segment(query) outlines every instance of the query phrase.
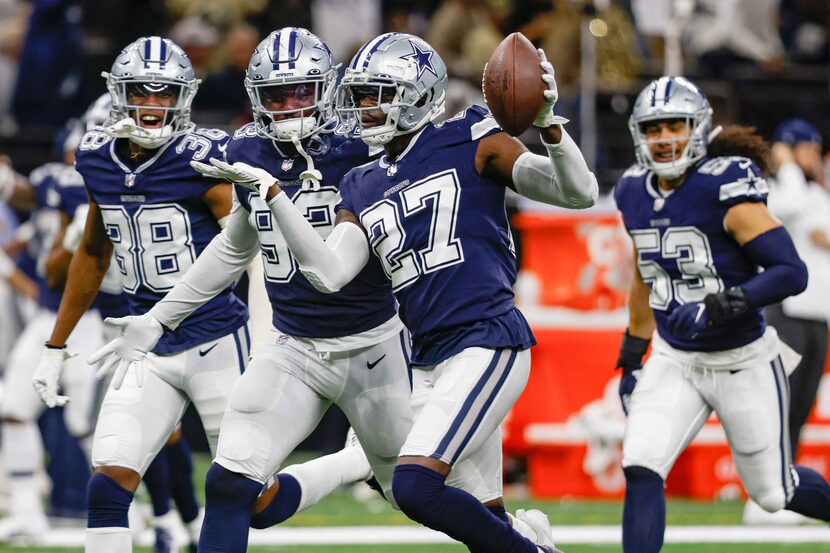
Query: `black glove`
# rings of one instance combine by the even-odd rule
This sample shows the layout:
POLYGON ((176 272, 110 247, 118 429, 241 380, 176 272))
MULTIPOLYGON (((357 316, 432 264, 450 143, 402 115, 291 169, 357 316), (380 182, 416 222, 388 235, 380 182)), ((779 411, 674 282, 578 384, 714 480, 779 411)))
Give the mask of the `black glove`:
POLYGON ((710 324, 717 324, 743 314, 749 311, 748 299, 746 293, 742 287, 738 286, 734 286, 724 291, 708 295, 703 299, 710 324))
POLYGON ((619 392, 620 398, 624 412, 628 415, 629 404, 631 395, 637 383, 637 379, 642 368, 642 359, 649 347, 650 340, 632 336, 626 329, 620 348, 619 356, 615 368, 622 368, 623 372, 619 386, 619 392))

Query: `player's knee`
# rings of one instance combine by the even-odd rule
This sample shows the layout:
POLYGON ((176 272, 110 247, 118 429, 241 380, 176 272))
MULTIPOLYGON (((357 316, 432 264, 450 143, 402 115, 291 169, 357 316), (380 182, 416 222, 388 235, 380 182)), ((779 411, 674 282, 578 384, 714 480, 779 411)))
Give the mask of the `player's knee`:
POLYGON ((768 512, 773 513, 782 510, 786 504, 786 498, 783 488, 765 490, 755 493, 750 493, 750 497, 763 509, 768 512))
POLYGON ((434 471, 419 465, 410 464, 397 466, 394 470, 392 482, 392 493, 398 506, 407 516, 416 521, 427 525, 435 508, 439 498, 445 486, 445 477, 434 471))
POLYGON ((254 502, 262 487, 260 484, 240 474, 231 471, 214 462, 207 473, 205 481, 205 492, 208 503, 214 503, 218 505, 236 505, 250 507, 254 502))
POLYGON ((88 524, 89 528, 104 527, 128 527, 127 515, 133 494, 119 484, 113 479, 103 473, 95 473, 90 479, 87 486, 88 518, 88 524))

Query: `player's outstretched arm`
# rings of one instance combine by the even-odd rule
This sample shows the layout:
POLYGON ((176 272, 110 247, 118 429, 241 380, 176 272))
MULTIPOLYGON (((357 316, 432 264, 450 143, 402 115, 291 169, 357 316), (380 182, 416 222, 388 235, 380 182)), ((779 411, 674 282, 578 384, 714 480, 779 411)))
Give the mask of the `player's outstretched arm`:
POLYGON ((58 383, 65 360, 70 356, 66 350, 66 341, 82 316, 89 308, 98 292, 112 255, 112 244, 107 235, 99 207, 91 200, 81 243, 72 257, 69 267, 66 284, 54 327, 49 340, 45 345, 41 360, 33 376, 33 384, 41 399, 49 407, 64 405, 70 398, 58 395, 58 383))
POLYGON ((247 218, 247 212, 234 196, 230 214, 224 219, 226 226, 209 244, 185 274, 181 281, 159 302, 147 313, 152 316, 167 328, 174 329, 194 311, 222 291, 241 276, 259 251, 256 230, 252 228, 247 218))
POLYGON ((649 305, 649 299, 650 290, 643 280, 637 266, 635 252, 634 275, 631 286, 628 305, 629 315, 629 325, 624 334, 621 344, 616 366, 623 371, 618 389, 623 410, 628 414, 630 403, 630 399, 636 385, 642 366, 642 359, 647 352, 651 336, 656 326, 652 310, 649 305))

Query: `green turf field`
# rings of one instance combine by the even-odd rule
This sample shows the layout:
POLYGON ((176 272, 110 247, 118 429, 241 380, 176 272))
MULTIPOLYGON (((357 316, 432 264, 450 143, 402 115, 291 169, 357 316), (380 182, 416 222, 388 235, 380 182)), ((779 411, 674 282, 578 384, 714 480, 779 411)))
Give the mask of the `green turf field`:
MULTIPOLYGON (((399 525, 414 524, 379 498, 366 501, 357 501, 352 490, 342 490, 333 494, 313 508, 294 517, 285 525, 307 527, 324 526, 399 525)), ((507 500, 508 509, 512 511, 518 508, 539 508, 548 514, 553 526, 594 525, 619 525, 623 506, 617 501, 582 501, 568 500, 546 501, 507 500)), ((708 502, 669 500, 667 508, 669 525, 701 525, 706 526, 741 525, 742 502, 708 502)), ((249 547, 249 553, 463 553, 467 549, 460 545, 432 544, 412 545, 346 545, 249 547)), ((662 551, 667 553, 830 553, 830 543, 812 544, 667 544, 662 551)), ((621 549, 615 545, 565 545, 561 546, 566 553, 619 553, 621 549)), ((68 553, 82 552, 81 548, 19 548, 0 546, 0 553, 68 553)), ((208 459, 202 455, 195 459, 197 480, 201 484, 208 465, 208 459)), ((151 549, 138 547, 133 550, 139 553, 149 553, 151 549)))

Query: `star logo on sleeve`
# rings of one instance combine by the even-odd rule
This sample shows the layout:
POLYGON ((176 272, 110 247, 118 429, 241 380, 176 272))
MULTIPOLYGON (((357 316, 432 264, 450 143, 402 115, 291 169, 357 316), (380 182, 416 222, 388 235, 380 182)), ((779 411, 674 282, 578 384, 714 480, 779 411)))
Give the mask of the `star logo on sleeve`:
POLYGON ((427 50, 425 51, 420 49, 417 44, 416 44, 410 40, 409 43, 413 50, 413 53, 400 57, 400 59, 411 59, 417 64, 417 78, 420 79, 423 74, 427 71, 431 72, 434 76, 438 76, 432 64, 431 59, 435 52, 427 50))

